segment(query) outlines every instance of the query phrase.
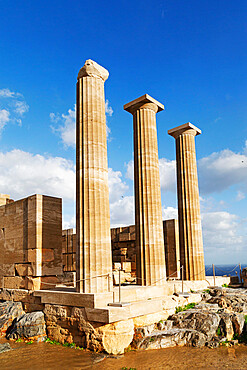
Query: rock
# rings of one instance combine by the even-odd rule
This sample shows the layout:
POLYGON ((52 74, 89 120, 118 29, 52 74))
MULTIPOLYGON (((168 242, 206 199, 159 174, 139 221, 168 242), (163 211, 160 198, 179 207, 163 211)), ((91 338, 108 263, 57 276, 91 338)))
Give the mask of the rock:
POLYGON ((242 332, 244 327, 245 319, 245 315, 241 313, 233 313, 231 317, 233 327, 234 331, 234 334, 241 335, 242 332))
POLYGON ((3 343, 5 344, 0 344, 0 354, 8 351, 11 350, 11 347, 9 343, 3 343))
POLYGON ((205 310, 198 310, 193 309, 185 311, 170 316, 169 319, 173 321, 173 325, 178 328, 192 329, 202 333, 205 335, 208 341, 214 336, 219 325, 220 320, 220 316, 216 313, 205 310))
POLYGON ((221 332, 225 335, 228 341, 232 340, 234 333, 231 317, 231 314, 224 312, 223 311, 220 315, 220 320, 219 327, 221 328, 221 332))
POLYGON ((11 328, 10 332, 6 335, 7 339, 13 339, 24 338, 32 340, 39 341, 37 342, 44 341, 46 338, 46 327, 43 312, 34 312, 32 313, 24 314, 22 317, 16 320, 11 328))
POLYGON ((22 304, 19 302, 12 302, 8 301, 6 302, 0 303, 0 337, 5 335, 7 330, 11 326, 13 321, 18 318, 25 314, 25 313, 22 308, 22 304))
POLYGON ((219 347, 219 342, 211 340, 212 341, 207 342, 206 345, 207 347, 211 348, 215 348, 219 347))
POLYGON ((158 323, 157 324, 157 329, 160 330, 171 330, 173 326, 173 321, 171 320, 165 320, 167 321, 162 321, 158 323))
POLYGON ((134 324, 132 319, 129 320, 117 322, 100 327, 96 330, 102 335, 102 341, 103 347, 106 352, 110 354, 116 355, 124 353, 124 349, 128 347, 133 340, 134 332, 134 324))
MULTIPOLYGON (((149 325, 142 327, 135 328, 132 344, 132 347, 137 348, 138 348, 139 344, 147 337, 151 336, 153 331, 154 331, 155 325, 153 324, 151 325, 149 325)), ((158 326, 159 322, 157 325, 158 326)))
POLYGON ((142 349, 157 349, 162 348, 173 347, 178 345, 180 346, 189 345, 199 347, 204 346, 206 342, 206 336, 203 334, 194 330, 186 329, 181 329, 175 328, 170 330, 153 332, 150 336, 145 337, 139 344, 138 342, 137 348, 142 349))
POLYGON ((194 309, 201 310, 208 310, 216 312, 220 309, 219 308, 218 304, 212 304, 205 302, 201 302, 195 306, 194 309))
POLYGON ((210 303, 217 304, 222 308, 226 309, 230 312, 247 312, 247 294, 246 289, 232 289, 228 288, 222 289, 217 288, 217 289, 210 290, 210 294, 213 296, 206 302, 210 303))

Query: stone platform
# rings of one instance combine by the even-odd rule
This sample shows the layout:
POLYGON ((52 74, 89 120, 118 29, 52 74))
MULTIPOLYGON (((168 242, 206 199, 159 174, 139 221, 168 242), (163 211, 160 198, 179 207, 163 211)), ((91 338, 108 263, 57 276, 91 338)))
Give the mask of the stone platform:
MULTIPOLYGON (((181 297, 180 300, 171 295, 175 292, 177 293, 182 291, 182 281, 169 281, 161 286, 142 286, 130 285, 121 287, 121 301, 131 303, 127 306, 121 307, 109 307, 108 303, 119 302, 119 287, 114 287, 113 292, 91 294, 83 293, 76 293, 74 288, 58 288, 55 290, 42 290, 33 292, 34 297, 39 297, 42 304, 76 307, 83 307, 88 321, 108 324, 111 323, 138 317, 162 312, 163 314, 167 313, 167 316, 172 313, 178 305, 187 303, 200 301, 200 295, 192 294, 187 298, 181 297)), ((194 291, 206 289, 208 286, 213 285, 213 277, 207 277, 207 281, 184 281, 184 291, 189 293, 194 291)), ((226 277, 216 277, 216 285, 228 284, 231 279, 226 277)))

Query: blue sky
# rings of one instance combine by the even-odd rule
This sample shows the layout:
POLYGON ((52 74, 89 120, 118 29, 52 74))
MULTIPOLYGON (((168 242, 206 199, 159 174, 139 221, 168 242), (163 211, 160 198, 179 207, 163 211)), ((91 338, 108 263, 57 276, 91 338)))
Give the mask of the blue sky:
POLYGON ((247 1, 219 0, 196 1, 192 0, 146 1, 10 1, 0 1, 0 145, 0 192, 10 194, 15 200, 37 192, 63 197, 64 227, 74 226, 75 151, 74 144, 74 122, 75 86, 77 74, 87 58, 93 59, 109 70, 110 75, 105 84, 108 136, 108 147, 111 223, 117 225, 133 223, 133 191, 132 170, 133 139, 132 116, 123 110, 124 104, 146 93, 151 95, 165 105, 166 110, 157 114, 157 123, 163 211, 164 218, 176 217, 175 154, 175 140, 167 134, 167 130, 189 121, 201 129, 202 133, 196 140, 206 263, 246 263, 247 233, 246 197, 247 187, 247 79, 246 75, 247 57, 247 1))

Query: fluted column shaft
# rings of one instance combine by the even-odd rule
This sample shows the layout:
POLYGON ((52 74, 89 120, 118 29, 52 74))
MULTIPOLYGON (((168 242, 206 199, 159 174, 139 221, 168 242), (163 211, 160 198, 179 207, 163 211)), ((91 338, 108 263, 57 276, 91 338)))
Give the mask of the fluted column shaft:
POLYGON ((156 114, 161 105, 159 107, 152 101, 147 100, 147 94, 143 100, 129 108, 129 104, 125 105, 125 109, 129 111, 133 114, 134 135, 134 163, 135 209, 136 238, 137 256, 136 262, 137 266, 136 274, 137 278, 137 284, 142 285, 159 285, 164 283, 166 276, 164 246, 161 198, 157 139, 156 122, 156 114))
POLYGON ((106 134, 105 104, 104 89, 104 82, 108 76, 108 72, 96 63, 88 60, 79 72, 77 86, 77 107, 76 140, 76 217, 77 239, 77 280, 82 280, 77 285, 77 292, 94 293, 106 292, 111 288, 107 274, 111 277, 112 269, 109 198, 108 177, 107 147, 106 134), (102 75, 102 69, 106 76, 102 75), (103 276, 95 277, 99 275, 105 275, 103 276))
POLYGON ((205 280, 205 271, 201 220, 198 181, 195 145, 195 136, 201 133, 201 131, 193 125, 189 123, 168 131, 176 140, 177 183, 178 205, 179 233, 180 247, 180 264, 184 266, 184 278, 187 280, 205 280))

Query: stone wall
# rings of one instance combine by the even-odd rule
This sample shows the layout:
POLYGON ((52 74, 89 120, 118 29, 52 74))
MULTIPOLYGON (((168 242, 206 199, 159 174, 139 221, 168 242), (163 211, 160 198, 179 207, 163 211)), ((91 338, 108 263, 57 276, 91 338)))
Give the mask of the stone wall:
MULTIPOLYGON (((130 272, 135 273, 136 269, 136 240, 135 225, 129 225, 131 226, 120 227, 111 229, 111 237, 112 253, 113 269, 119 269, 120 266, 125 272, 130 272)), ((180 270, 179 253, 179 246, 178 223, 179 222, 175 219, 163 221, 164 240, 166 257, 166 266, 167 276, 171 276, 173 278, 179 278, 176 272, 180 270)), ((73 231, 73 229, 69 229, 62 232, 63 238, 63 272, 76 271, 76 235, 73 231)))
POLYGON ((0 206, 0 287, 19 289, 37 289, 44 288, 48 289, 55 286, 48 284, 58 283, 57 275, 62 275, 62 240, 61 236, 62 224, 62 199, 40 195, 34 195, 23 199, 0 206))
POLYGON ((179 237, 178 224, 178 220, 174 219, 169 220, 163 221, 164 239, 165 248, 166 270, 167 278, 180 278, 180 267, 179 244, 179 237))
POLYGON ((76 271, 76 235, 73 231, 73 229, 62 230, 62 243, 63 263, 63 271, 65 272, 69 272, 76 271))

